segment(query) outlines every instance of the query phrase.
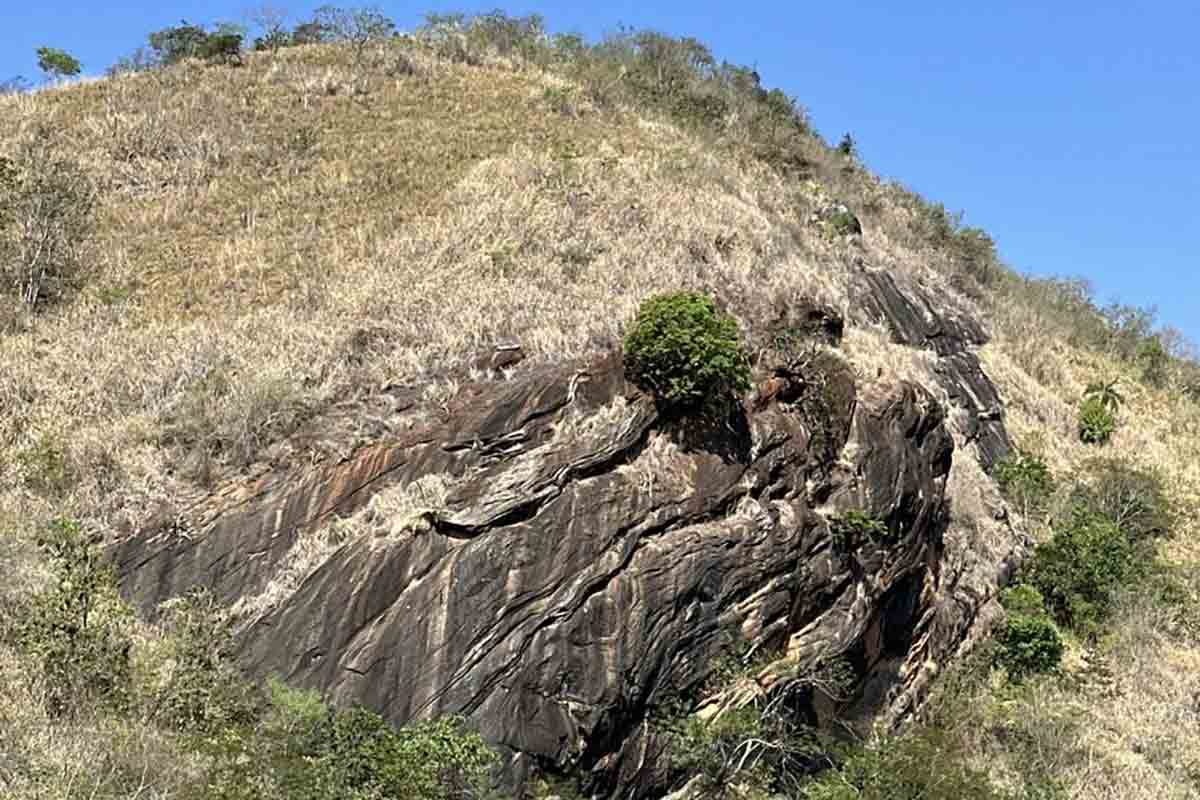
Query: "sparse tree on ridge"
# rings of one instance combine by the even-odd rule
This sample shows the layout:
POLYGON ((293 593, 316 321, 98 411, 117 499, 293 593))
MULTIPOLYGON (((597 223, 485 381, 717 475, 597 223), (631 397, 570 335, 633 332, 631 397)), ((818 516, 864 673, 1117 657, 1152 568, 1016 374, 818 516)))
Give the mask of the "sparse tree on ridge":
POLYGON ((73 56, 61 49, 43 46, 36 51, 39 67, 49 80, 58 81, 79 75, 82 69, 81 63, 73 56))

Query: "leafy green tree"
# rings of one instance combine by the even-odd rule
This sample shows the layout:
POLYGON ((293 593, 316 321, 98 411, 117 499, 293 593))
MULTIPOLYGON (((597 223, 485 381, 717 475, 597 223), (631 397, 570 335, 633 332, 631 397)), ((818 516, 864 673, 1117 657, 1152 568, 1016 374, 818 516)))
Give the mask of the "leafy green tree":
POLYGON ((49 80, 60 80, 79 75, 82 69, 82 65, 79 61, 64 50, 48 47, 40 47, 36 52, 38 59, 38 66, 49 80))
POLYGON ((149 45, 161 65, 168 66, 188 58, 200 57, 202 48, 210 35, 203 27, 189 23, 184 19, 179 25, 165 28, 151 33, 148 38, 149 45))

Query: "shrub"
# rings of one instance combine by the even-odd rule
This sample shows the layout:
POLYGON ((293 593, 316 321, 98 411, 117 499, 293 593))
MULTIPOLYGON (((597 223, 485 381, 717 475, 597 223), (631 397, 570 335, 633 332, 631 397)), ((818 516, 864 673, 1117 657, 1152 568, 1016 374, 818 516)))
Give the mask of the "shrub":
POLYGON ((48 712, 57 715, 72 715, 96 704, 124 709, 131 695, 130 661, 132 614, 117 593, 115 580, 96 539, 85 534, 77 523, 64 519, 56 521, 37 542, 46 555, 53 573, 50 585, 33 596, 15 631, 16 644, 38 667, 36 678, 43 682, 48 712))
POLYGON ((850 510, 830 518, 830 533, 835 549, 844 552, 852 551, 865 541, 878 542, 887 542, 890 538, 890 531, 884 522, 860 510, 850 510))
POLYGON ((1054 480, 1045 462, 1033 455, 1026 453, 1017 453, 996 464, 993 474, 1002 493, 1009 501, 1019 506, 1023 515, 1027 517, 1032 513, 1043 510, 1054 491, 1054 480))
POLYGON ((692 292, 678 292, 652 297, 644 301, 624 342, 626 373, 633 383, 651 392, 664 407, 673 412, 699 411, 716 416, 728 410, 734 395, 750 388, 750 362, 740 342, 736 320, 718 311, 711 298, 692 292))
POLYGON ((43 300, 60 297, 72 288, 82 262, 84 248, 93 230, 97 188, 79 163, 56 149, 54 131, 42 126, 17 146, 15 158, 0 158, 0 280, 4 290, 12 291, 31 309, 43 300))
POLYGON ((1079 439, 1086 444, 1104 445, 1109 442, 1116 429, 1116 419, 1114 415, 1100 398, 1093 396, 1087 398, 1081 403, 1079 411, 1079 439))
POLYGON ((1010 614, 996 637, 1000 647, 996 660, 1006 668, 1010 676, 1019 679, 1028 675, 1051 671, 1058 666, 1064 651, 1064 644, 1052 620, 1044 613, 1031 615, 1020 613, 1010 614))
POLYGON ((230 726, 248 724, 256 718, 257 708, 253 691, 234 664, 234 645, 232 631, 226 613, 207 592, 200 590, 187 596, 170 600, 162 606, 162 628, 166 638, 168 662, 165 679, 154 691, 152 716, 172 729, 187 733, 214 734, 230 726))
POLYGON ((1134 359, 1141 371, 1142 380, 1146 383, 1157 388, 1161 388, 1166 384, 1171 363, 1171 357, 1160 336, 1152 335, 1140 341, 1136 349, 1134 359))
POLYGON ((41 47, 36 52, 38 59, 38 66, 48 78, 58 80, 79 75, 82 67, 79 61, 68 53, 60 49, 48 47, 41 47))
POLYGON ((1170 500, 1167 496, 1161 475, 1135 466, 1119 458, 1099 458, 1085 463, 1081 469, 1088 481, 1076 487, 1073 493, 1074 505, 1090 509, 1112 521, 1129 538, 1135 542, 1168 535, 1175 525, 1176 517, 1170 500))
POLYGON ((986 772, 972 767, 955 749, 941 730, 930 727, 920 727, 901 736, 885 738, 872 746, 853 748, 834 769, 828 770, 806 787, 801 795, 806 800, 1001 800, 1005 796, 992 785, 986 772))
POLYGON ((206 780, 206 798, 231 797, 259 800, 283 796, 293 800, 413 800, 442 800, 480 796, 486 787, 494 755, 478 735, 467 730, 459 719, 445 718, 395 729, 378 715, 363 708, 336 710, 327 707, 316 692, 291 689, 276 681, 270 681, 269 711, 257 729, 247 736, 231 731, 208 740, 216 759, 206 780))
POLYGON ((150 33, 148 37, 148 43, 159 64, 167 66, 177 63, 187 58, 199 57, 209 35, 201 26, 190 24, 184 19, 180 25, 169 27, 150 33))
POLYGON ((1067 522, 1059 527, 1049 541, 1037 547, 1030 568, 1030 581, 1042 594, 1056 620, 1084 635, 1095 634, 1099 624, 1108 616, 1116 591, 1134 581, 1140 574, 1145 555, 1113 521, 1103 515, 1077 507, 1067 522))

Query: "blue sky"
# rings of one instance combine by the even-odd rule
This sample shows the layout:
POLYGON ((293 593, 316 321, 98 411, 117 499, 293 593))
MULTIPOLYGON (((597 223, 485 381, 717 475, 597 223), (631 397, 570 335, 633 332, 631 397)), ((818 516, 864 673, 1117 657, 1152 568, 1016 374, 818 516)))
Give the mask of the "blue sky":
MULTIPOLYGON (((617 0, 609 3, 523 2, 503 6, 510 14, 542 13, 555 31, 577 31, 594 38, 622 23, 702 39, 724 60, 756 66, 767 86, 782 88, 808 108, 818 129, 831 141, 850 131, 871 168, 965 214, 965 221, 992 232, 1009 264, 1028 273, 1085 276, 1095 284, 1099 299, 1158 306, 1160 318, 1200 341, 1200 91, 1200 4, 1193 2, 948 2, 721 2, 697 0, 648 3, 617 0)), ((0 80, 16 74, 37 78, 34 50, 41 44, 61 47, 77 55, 94 74, 145 41, 145 33, 180 21, 240 20, 255 0, 109 1, 101 5, 82 0, 2 1, 0 5, 0 80)), ((425 11, 482 11, 498 4, 428 2, 423 5, 378 3, 403 29, 417 24, 425 11)), ((274 0, 300 18, 317 3, 274 0)))

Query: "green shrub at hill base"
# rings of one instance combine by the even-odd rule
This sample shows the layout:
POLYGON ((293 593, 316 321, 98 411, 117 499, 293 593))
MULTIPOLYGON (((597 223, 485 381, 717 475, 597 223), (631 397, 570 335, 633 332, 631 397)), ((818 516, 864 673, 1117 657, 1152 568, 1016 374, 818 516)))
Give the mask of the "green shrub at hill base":
POLYGON ((740 343, 736 320, 718 311, 712 299, 696 292, 678 292, 655 296, 644 301, 624 342, 626 372, 631 382, 652 393, 666 411, 681 413, 699 412, 716 417, 727 412, 737 394, 748 389, 750 384, 749 358, 740 343))
POLYGON ((1036 588, 1028 584, 1019 584, 1002 593, 1002 602, 1007 612, 1007 617, 995 637, 999 646, 996 653, 996 661, 1007 670, 1010 677, 1019 680, 1029 675, 1052 671, 1059 665, 1065 648, 1058 630, 1046 611, 1042 597, 1036 588))
POLYGON ((1083 508, 1075 508, 1069 520, 1057 527, 1050 541, 1036 547, 1028 579, 1041 593, 1056 620, 1083 635, 1094 635, 1109 614, 1116 594, 1120 589, 1133 583, 1142 572, 1143 565, 1152 561, 1151 556, 1111 519, 1083 508))
POLYGON ((837 767, 823 773, 805 788, 801 797, 805 800, 1003 800, 1006 796, 993 786, 986 772, 972 768, 956 752, 938 728, 916 727, 907 734, 887 738, 871 746, 854 748, 837 767))
POLYGON ((996 464, 993 474, 1004 497, 1019 507, 1023 515, 1027 517, 1032 513, 1043 510, 1054 491, 1055 485, 1053 477, 1044 461, 1037 457, 1026 453, 1018 453, 996 464))

